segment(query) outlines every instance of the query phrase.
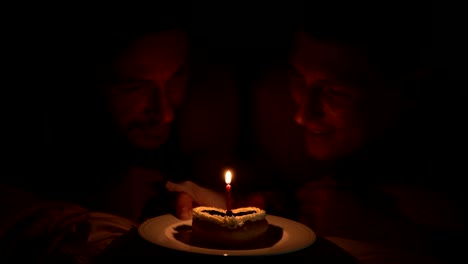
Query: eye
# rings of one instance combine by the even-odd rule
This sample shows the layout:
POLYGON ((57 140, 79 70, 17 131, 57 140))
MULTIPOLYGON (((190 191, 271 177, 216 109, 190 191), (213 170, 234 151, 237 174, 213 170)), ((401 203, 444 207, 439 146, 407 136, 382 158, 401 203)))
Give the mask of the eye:
POLYGON ((177 107, 181 105, 183 100, 185 96, 185 91, 187 83, 189 72, 188 74, 189 69, 188 69, 187 65, 182 65, 171 77, 166 83, 166 94, 169 100, 171 101, 172 105, 177 107))
POLYGON ((297 69, 297 68, 291 65, 288 67, 287 74, 290 79, 296 80, 303 79, 304 79, 304 77, 297 69))
POLYGON ((290 94, 292 98, 296 103, 300 103, 303 99, 307 89, 307 85, 304 76, 292 65, 288 68, 287 73, 289 81, 289 88, 290 94))
POLYGON ((121 87, 121 90, 124 91, 129 92, 138 90, 143 88, 144 86, 144 84, 135 84, 131 85, 125 85, 121 87))
POLYGON ((177 78, 187 76, 188 74, 189 69, 188 68, 187 64, 182 64, 184 65, 181 65, 177 71, 172 74, 171 79, 173 78, 177 78))
POLYGON ((133 92, 138 91, 144 88, 147 84, 146 82, 138 81, 126 81, 122 82, 118 82, 111 86, 111 90, 112 92, 123 93, 133 92))
POLYGON ((291 66, 287 71, 288 78, 290 82, 291 89, 296 90, 304 90, 307 85, 304 75, 298 70, 293 66, 291 66))
POLYGON ((348 87, 334 83, 324 83, 322 87, 324 92, 327 94, 337 97, 346 98, 348 98, 352 96, 352 93, 349 87, 348 87))

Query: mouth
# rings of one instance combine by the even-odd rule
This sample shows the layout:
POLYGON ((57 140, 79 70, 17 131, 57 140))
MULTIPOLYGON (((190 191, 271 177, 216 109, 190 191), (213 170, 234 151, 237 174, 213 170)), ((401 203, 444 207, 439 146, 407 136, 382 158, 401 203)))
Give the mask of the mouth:
POLYGON ((129 126, 129 130, 138 129, 136 130, 148 131, 152 131, 154 132, 161 131, 161 132, 165 130, 169 125, 170 124, 162 122, 155 120, 147 120, 149 121, 136 122, 132 124, 129 126))
POLYGON ((131 127, 127 130, 129 134, 139 135, 147 138, 151 138, 155 139, 162 138, 166 137, 170 129, 170 126, 169 126, 165 124, 157 123, 153 123, 147 122, 149 123, 140 123, 131 127))
POLYGON ((318 136, 324 135, 328 135, 333 133, 333 131, 329 129, 309 129, 311 128, 307 129, 307 132, 314 135, 320 135, 318 136))

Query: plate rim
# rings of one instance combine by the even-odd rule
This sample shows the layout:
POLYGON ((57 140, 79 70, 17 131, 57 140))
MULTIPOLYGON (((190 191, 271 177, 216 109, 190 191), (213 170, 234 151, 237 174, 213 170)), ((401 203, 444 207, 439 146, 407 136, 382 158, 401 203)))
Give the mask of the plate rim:
POLYGON ((205 248, 188 245, 175 239, 173 235, 173 226, 184 224, 191 226, 192 219, 186 220, 181 220, 171 214, 166 214, 148 219, 138 226, 138 232, 140 236, 147 241, 156 245, 171 249, 193 253, 213 255, 224 256, 257 256, 276 255, 288 253, 300 250, 310 246, 315 242, 317 236, 313 230, 301 223, 285 218, 273 215, 267 215, 266 218, 269 223, 283 228, 283 237, 276 243, 270 247, 258 249, 238 250, 229 250, 205 248), (308 232, 306 237, 303 232, 301 236, 291 236, 292 231, 308 232), (148 229, 153 229, 156 228, 157 235, 148 234, 148 229), (300 239, 294 242, 293 238, 300 239), (163 227, 161 224, 165 224, 163 227))

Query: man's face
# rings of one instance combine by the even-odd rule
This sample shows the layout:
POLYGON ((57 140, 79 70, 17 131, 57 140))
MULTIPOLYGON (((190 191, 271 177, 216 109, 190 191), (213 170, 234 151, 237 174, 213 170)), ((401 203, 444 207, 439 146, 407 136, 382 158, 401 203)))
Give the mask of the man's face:
POLYGON ((135 147, 148 150, 159 148, 168 138, 175 111, 181 104, 183 100, 188 76, 188 70, 186 66, 187 44, 186 34, 178 31, 160 32, 155 35, 148 35, 135 41, 125 50, 121 53, 107 74, 109 82, 103 87, 108 103, 109 109, 122 135, 135 147))
POLYGON ((359 81, 367 72, 365 64, 348 50, 332 42, 321 42, 313 40, 305 33, 296 33, 294 51, 289 59, 292 66, 289 85, 291 94, 297 107, 297 111, 295 115, 295 121, 305 128, 305 142, 308 153, 313 157, 320 160, 331 160, 350 153, 361 147, 367 135, 365 120, 362 107, 363 91, 359 81))

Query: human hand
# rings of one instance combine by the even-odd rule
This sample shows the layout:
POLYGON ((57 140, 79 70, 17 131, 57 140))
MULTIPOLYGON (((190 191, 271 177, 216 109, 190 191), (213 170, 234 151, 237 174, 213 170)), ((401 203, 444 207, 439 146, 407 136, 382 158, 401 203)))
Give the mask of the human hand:
POLYGON ((200 186, 196 184, 191 181, 184 181, 179 183, 175 183, 168 181, 165 186, 168 191, 173 192, 177 192, 176 205, 176 217, 185 220, 191 219, 192 215, 192 208, 200 205, 220 208, 225 209, 226 208, 225 199, 224 195, 220 193, 214 191, 200 186))

